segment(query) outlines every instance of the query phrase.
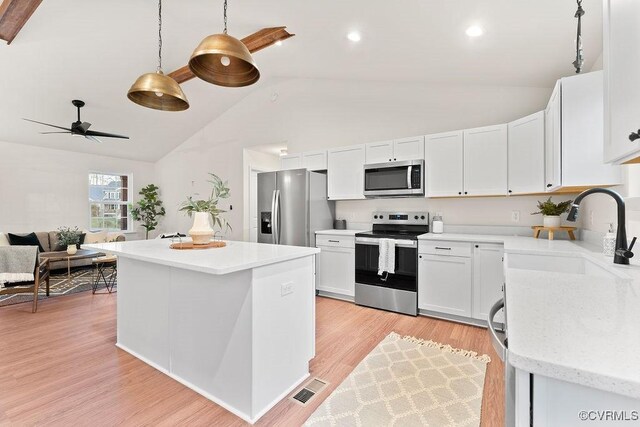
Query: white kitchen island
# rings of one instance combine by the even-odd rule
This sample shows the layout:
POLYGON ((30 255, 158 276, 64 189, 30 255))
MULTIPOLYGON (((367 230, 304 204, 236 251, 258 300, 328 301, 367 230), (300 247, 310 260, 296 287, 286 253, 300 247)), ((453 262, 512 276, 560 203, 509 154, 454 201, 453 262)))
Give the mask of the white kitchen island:
POLYGON ((152 240, 83 245, 83 248, 112 253, 118 255, 117 346, 249 422, 253 423, 309 376, 309 361, 315 356, 315 256, 319 249, 240 242, 227 242, 227 247, 202 250, 174 250, 169 248, 170 240, 152 240))

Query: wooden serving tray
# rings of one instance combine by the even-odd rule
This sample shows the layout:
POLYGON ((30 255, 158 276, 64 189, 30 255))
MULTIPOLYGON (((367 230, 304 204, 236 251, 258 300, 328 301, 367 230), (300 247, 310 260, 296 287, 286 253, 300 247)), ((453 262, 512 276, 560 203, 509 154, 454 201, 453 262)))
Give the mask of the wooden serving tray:
POLYGON ((191 250, 206 249, 226 247, 226 243, 222 241, 212 241, 207 244, 200 245, 200 244, 196 245, 191 242, 177 243, 172 243, 170 246, 171 249, 182 250, 191 250))

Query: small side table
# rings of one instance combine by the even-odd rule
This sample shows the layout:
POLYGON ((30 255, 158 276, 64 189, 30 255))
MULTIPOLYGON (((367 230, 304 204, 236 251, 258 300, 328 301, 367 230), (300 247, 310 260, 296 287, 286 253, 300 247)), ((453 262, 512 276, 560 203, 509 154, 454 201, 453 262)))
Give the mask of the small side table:
POLYGON ((531 227, 534 231, 534 238, 539 238, 541 231, 548 231, 548 240, 554 240, 554 232, 567 232, 569 236, 570 240, 576 240, 574 232, 578 227, 571 227, 567 226, 555 227, 533 226, 531 227))
POLYGON ((115 291, 113 289, 116 283, 117 277, 117 257, 114 255, 106 255, 106 256, 95 258, 92 261, 96 269, 96 273, 92 288, 92 294, 109 294, 115 291), (104 284, 107 292, 97 292, 98 286, 102 280, 104 284), (108 278, 105 274, 106 270, 111 270, 111 274, 108 278))

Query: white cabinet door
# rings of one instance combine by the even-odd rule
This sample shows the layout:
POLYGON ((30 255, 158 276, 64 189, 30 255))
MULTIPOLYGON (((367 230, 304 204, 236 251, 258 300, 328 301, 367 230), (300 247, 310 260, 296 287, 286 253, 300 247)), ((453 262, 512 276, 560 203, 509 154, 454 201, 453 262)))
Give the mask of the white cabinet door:
POLYGON ((426 193, 427 197, 451 197, 463 195, 463 131, 452 132, 428 135, 425 138, 426 193))
POLYGON ((306 152, 302 154, 302 167, 310 171, 327 170, 327 151, 314 151, 312 152, 306 152))
POLYGON ((298 169, 303 167, 302 154, 291 154, 289 155, 285 155, 280 157, 280 170, 298 169))
POLYGON ((382 163, 387 162, 394 161, 393 145, 393 141, 380 141, 382 142, 366 143, 366 163, 369 164, 382 163))
POLYGON ((420 160, 424 159, 424 136, 420 136, 418 137, 413 137, 394 140, 394 150, 393 152, 395 161, 420 160))
MULTIPOLYGON (((497 301, 503 297, 503 286, 504 282, 503 263, 504 247, 500 244, 474 244, 473 271, 473 308, 472 317, 481 320, 487 321, 490 308, 497 301)), ((495 318, 496 322, 503 323, 504 319, 502 313, 498 313, 495 318)))
POLYGON ((420 254, 418 277, 419 281, 418 298, 418 308, 425 310, 471 318, 471 287, 472 275, 470 258, 439 255, 420 254))
POLYGON ((328 184, 328 199, 333 200, 364 199, 363 193, 364 185, 365 145, 356 145, 354 146, 342 147, 328 150, 328 166, 327 170, 328 184))
POLYGON ((541 193, 545 191, 544 174, 544 152, 545 136, 544 111, 539 112, 515 121, 508 124, 508 194, 514 194, 541 193))
POLYGON ((632 132, 637 132, 640 127, 640 55, 637 54, 640 41, 640 27, 637 20, 640 15, 640 2, 636 0, 604 0, 604 25, 603 29, 604 47, 604 58, 605 134, 605 160, 619 164, 633 160, 637 161, 640 154, 640 140, 631 141, 629 137, 632 132))
POLYGON ((355 249, 351 248, 322 246, 318 245, 321 251, 316 258, 316 289, 319 290, 353 298, 355 286, 355 249))
POLYGON ((507 179, 508 175, 507 164, 507 124, 464 130, 464 194, 472 196, 507 195, 507 179))
POLYGON ((561 187, 561 128, 561 81, 558 81, 552 94, 545 112, 545 191, 553 191, 561 187))

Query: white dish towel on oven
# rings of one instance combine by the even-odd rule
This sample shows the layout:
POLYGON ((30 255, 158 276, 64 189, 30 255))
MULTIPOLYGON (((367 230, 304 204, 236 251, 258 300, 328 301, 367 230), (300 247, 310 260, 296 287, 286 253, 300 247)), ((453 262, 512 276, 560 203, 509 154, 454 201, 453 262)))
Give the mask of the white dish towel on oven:
POLYGON ((378 275, 382 276, 386 272, 389 274, 395 274, 395 239, 383 239, 385 238, 379 240, 379 258, 378 275))

